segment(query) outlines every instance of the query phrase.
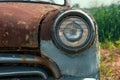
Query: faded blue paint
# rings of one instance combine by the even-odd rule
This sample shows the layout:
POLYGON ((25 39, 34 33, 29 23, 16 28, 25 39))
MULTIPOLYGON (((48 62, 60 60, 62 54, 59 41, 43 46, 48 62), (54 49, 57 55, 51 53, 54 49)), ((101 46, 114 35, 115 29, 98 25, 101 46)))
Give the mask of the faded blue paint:
MULTIPOLYGON (((98 40, 96 40, 92 46, 88 49, 84 51, 79 53, 80 54, 68 54, 68 53, 61 50, 57 48, 56 47, 51 40, 47 41, 42 40, 41 42, 41 46, 42 54, 44 54, 48 56, 57 63, 59 67, 62 72, 63 75, 67 75, 77 77, 89 77, 87 78, 91 77, 92 74, 97 74, 99 70, 99 56, 100 58, 99 51, 98 40)), ((92 76, 95 78, 96 78, 96 76, 92 76)))

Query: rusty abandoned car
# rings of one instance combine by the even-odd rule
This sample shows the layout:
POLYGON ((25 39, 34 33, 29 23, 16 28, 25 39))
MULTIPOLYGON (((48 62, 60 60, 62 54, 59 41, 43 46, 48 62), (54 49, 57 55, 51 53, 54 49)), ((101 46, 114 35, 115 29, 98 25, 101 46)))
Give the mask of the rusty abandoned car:
POLYGON ((97 25, 92 15, 85 11, 81 9, 76 9, 70 8, 70 3, 66 0, 0 0, 0 80, 99 80, 99 54, 98 38, 97 25))

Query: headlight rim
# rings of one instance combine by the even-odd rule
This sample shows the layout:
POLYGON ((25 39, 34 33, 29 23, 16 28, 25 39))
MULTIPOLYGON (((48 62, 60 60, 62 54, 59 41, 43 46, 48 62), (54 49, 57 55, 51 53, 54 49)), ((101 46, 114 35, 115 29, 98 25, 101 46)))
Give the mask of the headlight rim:
POLYGON ((79 10, 70 10, 66 11, 59 15, 56 20, 53 27, 52 32, 52 40, 55 45, 59 48, 65 51, 72 53, 77 53, 77 52, 85 50, 85 49, 90 47, 94 41, 95 40, 95 36, 96 32, 95 27, 93 21, 94 20, 89 20, 92 18, 86 13, 87 14, 83 14, 86 12, 79 10), (88 35, 89 39, 88 37, 86 41, 85 42, 84 44, 83 42, 83 44, 79 46, 74 48, 66 45, 60 40, 59 41, 56 34, 57 34, 56 26, 59 26, 61 24, 58 22, 62 22, 63 19, 61 18, 65 18, 67 15, 67 17, 70 16, 74 16, 72 15, 77 16, 83 19, 84 19, 87 24, 90 25, 89 30, 89 32, 93 32, 93 35, 92 33, 89 37, 88 35), (91 27, 93 28, 90 28, 91 27))

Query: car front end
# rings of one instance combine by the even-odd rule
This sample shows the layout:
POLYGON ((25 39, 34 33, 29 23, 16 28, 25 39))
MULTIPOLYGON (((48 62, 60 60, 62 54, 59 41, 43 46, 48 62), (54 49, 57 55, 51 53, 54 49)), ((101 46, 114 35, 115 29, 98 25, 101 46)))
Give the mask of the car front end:
POLYGON ((32 1, 13 1, 4 0, 0 1, 0 79, 3 80, 100 80, 99 77, 99 63, 100 57, 98 41, 98 31, 97 24, 91 14, 81 9, 76 9, 70 8, 69 4, 67 0, 48 0, 36 1, 38 0, 32 1))

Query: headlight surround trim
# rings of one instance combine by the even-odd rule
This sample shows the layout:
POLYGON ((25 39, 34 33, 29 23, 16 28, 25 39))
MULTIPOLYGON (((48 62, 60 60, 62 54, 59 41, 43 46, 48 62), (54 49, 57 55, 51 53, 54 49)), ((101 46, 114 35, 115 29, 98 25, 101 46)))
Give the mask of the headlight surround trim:
POLYGON ((96 31, 96 29, 93 21, 91 17, 92 16, 90 16, 85 12, 81 10, 76 10, 70 9, 72 10, 67 10, 58 15, 58 16, 55 21, 52 31, 52 40, 57 47, 65 51, 67 51, 71 53, 76 53, 80 51, 82 51, 91 46, 95 39, 96 31), (66 45, 62 43, 63 42, 59 40, 57 34, 58 34, 57 31, 58 27, 55 26, 59 26, 61 24, 62 20, 65 20, 63 19, 69 16, 78 16, 79 19, 79 17, 85 20, 89 26, 90 32, 91 32, 93 33, 89 36, 88 37, 90 38, 86 38, 90 40, 86 40, 84 44, 77 47, 73 47, 67 46, 66 45))

